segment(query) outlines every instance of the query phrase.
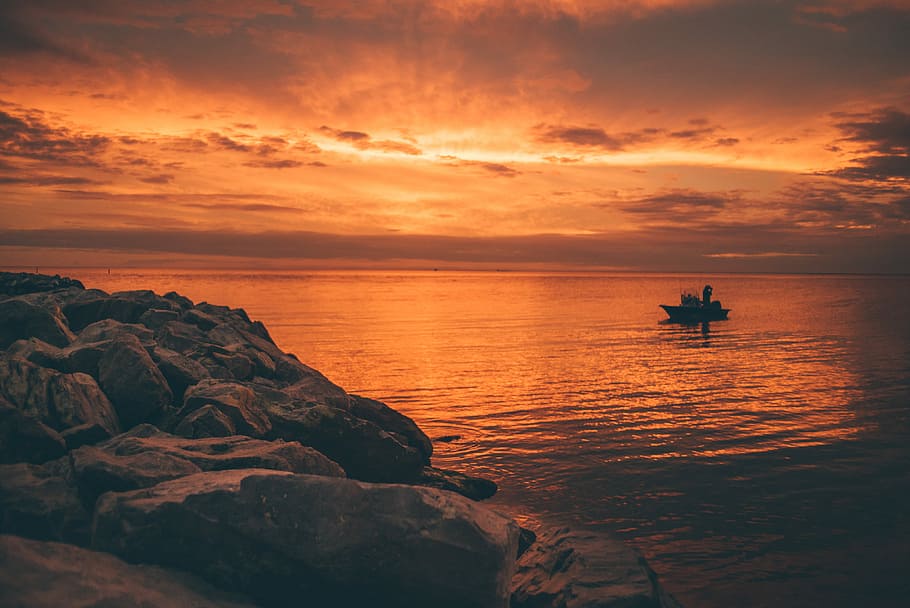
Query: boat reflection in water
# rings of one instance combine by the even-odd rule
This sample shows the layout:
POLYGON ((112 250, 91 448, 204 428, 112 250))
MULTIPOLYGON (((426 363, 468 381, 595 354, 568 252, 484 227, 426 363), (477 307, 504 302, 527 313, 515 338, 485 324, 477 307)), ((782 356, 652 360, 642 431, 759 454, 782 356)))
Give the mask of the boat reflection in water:
POLYGON ((720 301, 711 301, 713 290, 710 285, 705 285, 702 298, 687 292, 680 294, 680 305, 660 305, 668 315, 671 322, 691 324, 704 323, 709 321, 726 320, 730 310, 722 307, 720 301))

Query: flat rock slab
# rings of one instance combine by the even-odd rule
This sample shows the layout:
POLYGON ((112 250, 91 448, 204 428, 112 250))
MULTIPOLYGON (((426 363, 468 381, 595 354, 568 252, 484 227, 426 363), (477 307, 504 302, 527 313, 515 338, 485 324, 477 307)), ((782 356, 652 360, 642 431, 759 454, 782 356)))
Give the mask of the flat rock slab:
POLYGON ((3 534, 0 538, 0 605, 11 608, 60 608, 136 607, 253 608, 252 604, 237 596, 231 596, 192 576, 152 566, 130 565, 113 556, 59 543, 35 541, 3 534))
POLYGON ((347 479, 288 474, 262 470, 239 470, 196 474, 130 493, 107 493, 98 500, 93 528, 93 547, 116 554, 131 562, 157 563, 194 572, 221 588, 243 591, 264 605, 285 606, 305 600, 310 606, 384 606, 458 608, 507 608, 520 530, 514 521, 458 495, 432 489, 389 484, 370 484, 347 479))
POLYGON ((536 542, 519 558, 517 572, 514 578, 511 608, 679 608, 678 604, 659 584, 656 576, 639 553, 619 540, 607 535, 560 528, 539 532, 536 542))

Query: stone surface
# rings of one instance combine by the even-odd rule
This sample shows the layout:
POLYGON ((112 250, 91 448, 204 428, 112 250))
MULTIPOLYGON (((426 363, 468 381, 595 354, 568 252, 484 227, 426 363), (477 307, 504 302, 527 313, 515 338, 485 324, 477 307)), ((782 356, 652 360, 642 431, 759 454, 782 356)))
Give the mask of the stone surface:
POLYGON ((2 398, 0 398, 0 464, 4 464, 24 462, 37 464, 58 458, 66 452, 66 445, 63 437, 55 431, 34 418, 26 415, 2 398))
POLYGON ((180 315, 177 311, 168 309, 157 309, 153 308, 148 310, 139 317, 139 322, 152 330, 158 329, 168 322, 178 320, 180 315))
POLYGON ((403 444, 371 422, 360 419, 343 410, 324 405, 304 406, 297 402, 276 402, 264 400, 264 406, 272 422, 273 429, 270 435, 288 440, 294 440, 313 447, 341 465, 350 477, 365 481, 388 482, 409 482, 417 479, 424 465, 424 457, 414 448, 403 444))
MULTIPOLYGON (((261 402, 250 388, 239 383, 212 379, 205 379, 188 389, 184 396, 184 406, 177 416, 184 416, 208 404, 212 404, 229 418, 239 433, 255 437, 264 437, 272 430, 272 424, 261 402)), ((284 437, 293 441, 293 437, 284 437)))
POLYGON ((140 317, 150 307, 142 303, 126 297, 118 297, 110 295, 100 290, 93 289, 83 291, 63 304, 62 310, 68 321, 70 328, 76 332, 93 323, 106 319, 111 319, 125 323, 138 323, 140 317))
POLYGON ((100 342, 107 342, 115 339, 125 334, 135 335, 143 346, 149 345, 154 342, 154 332, 143 325, 135 323, 125 323, 111 319, 103 319, 87 326, 78 333, 78 342, 85 344, 100 342))
POLYGON ((142 345, 137 337, 129 334, 119 334, 106 350, 98 364, 99 374, 99 383, 114 405, 125 429, 148 420, 164 411, 173 401, 173 395, 167 382, 142 345))
POLYGON ((250 468, 270 469, 290 472, 343 477, 345 473, 341 467, 314 449, 303 446, 296 442, 267 441, 241 436, 189 439, 165 433, 150 425, 141 425, 98 446, 109 454, 117 456, 132 456, 150 453, 161 454, 186 460, 205 471, 250 468))
POLYGON ((497 492, 498 488, 494 482, 483 478, 474 477, 461 473, 428 466, 422 470, 417 482, 419 485, 456 492, 474 500, 484 500, 493 496, 497 492))
POLYGON ((577 531, 567 528, 557 528, 539 533, 536 541, 520 558, 513 582, 511 608, 679 608, 674 599, 660 586, 654 573, 639 554, 619 540, 606 535, 577 531))
POLYGON ((39 366, 66 372, 64 351, 60 348, 37 338, 32 337, 18 340, 7 347, 7 355, 24 359, 39 366))
POLYGON ((66 374, 53 370, 39 367, 25 360, 0 354, 0 395, 22 412, 37 419, 58 432, 86 423, 97 423, 114 435, 120 432, 119 419, 112 405, 93 378, 83 373, 66 374))
POLYGON ((417 449, 423 455, 425 464, 429 464, 433 450, 432 441, 423 433, 412 419, 396 411, 380 401, 356 395, 351 395, 350 412, 359 418, 370 421, 399 439, 404 438, 403 442, 417 449))
POLYGON ((231 419, 214 405, 208 404, 191 413, 181 420, 174 431, 176 435, 189 438, 224 437, 236 434, 236 429, 231 419))
POLYGON ((113 556, 61 543, 35 541, 4 534, 0 539, 0 605, 12 608, 102 608, 134 607, 253 608, 243 597, 227 594, 192 576, 152 566, 130 565, 113 556))
MULTIPOLYGON (((75 487, 62 473, 49 465, 19 464, 0 465, 0 533, 13 534, 44 540, 60 540, 84 545, 88 542, 90 517, 82 505, 75 487)), ((69 466, 66 458, 56 463, 63 467, 69 466)))
POLYGON ((166 348, 156 346, 153 351, 152 356, 167 382, 177 402, 182 402, 187 388, 210 376, 206 368, 195 360, 182 354, 166 348))
POLYGON ((37 306, 21 298, 12 298, 0 301, 0 349, 5 349, 18 340, 34 337, 52 345, 60 347, 70 344, 75 338, 66 323, 65 319, 57 306, 49 308, 37 306))
POLYGON ((0 293, 11 296, 73 288, 84 289, 83 285, 80 281, 56 275, 52 276, 32 273, 22 273, 0 272, 0 293))
POLYGON ((512 521, 462 497, 437 490, 259 470, 243 470, 199 474, 166 482, 145 490, 106 494, 99 499, 93 527, 93 547, 114 553, 129 561, 152 563, 190 570, 220 587, 243 591, 264 605, 284 606, 304 600, 315 606, 432 606, 442 608, 505 608, 509 601, 509 586, 517 550, 518 526, 512 521))
POLYGON ((65 442, 67 450, 73 450, 84 445, 89 445, 98 443, 111 438, 111 433, 105 428, 97 423, 88 423, 69 428, 61 432, 61 436, 65 442))

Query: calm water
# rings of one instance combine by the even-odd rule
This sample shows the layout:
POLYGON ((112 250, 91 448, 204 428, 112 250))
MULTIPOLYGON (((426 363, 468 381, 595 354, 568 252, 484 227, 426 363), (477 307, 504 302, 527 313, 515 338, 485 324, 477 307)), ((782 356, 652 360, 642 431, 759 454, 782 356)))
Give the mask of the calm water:
POLYGON ((378 398, 413 417, 431 437, 459 435, 452 443, 438 443, 433 463, 495 478, 502 489, 491 503, 505 505, 523 521, 556 520, 613 532, 637 545, 669 588, 689 607, 906 605, 910 592, 910 402, 910 277, 689 276, 484 273, 277 273, 141 271, 105 273, 81 270, 68 273, 106 291, 143 287, 163 292, 175 289, 194 299, 239 306, 266 323, 277 343, 351 392, 378 398), (730 320, 701 327, 666 325, 657 304, 677 301, 680 288, 696 289, 709 278, 717 298, 733 309, 730 320))

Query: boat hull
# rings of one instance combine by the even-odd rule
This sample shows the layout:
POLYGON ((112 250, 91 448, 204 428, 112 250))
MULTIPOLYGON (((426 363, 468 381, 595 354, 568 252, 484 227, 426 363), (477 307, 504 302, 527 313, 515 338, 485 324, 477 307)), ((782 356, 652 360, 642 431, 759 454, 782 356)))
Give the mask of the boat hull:
POLYGON ((726 320, 730 309, 709 306, 705 307, 685 306, 660 305, 668 315, 671 322, 690 323, 695 323, 718 320, 726 320))

